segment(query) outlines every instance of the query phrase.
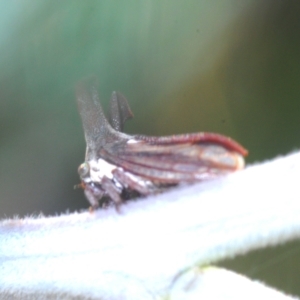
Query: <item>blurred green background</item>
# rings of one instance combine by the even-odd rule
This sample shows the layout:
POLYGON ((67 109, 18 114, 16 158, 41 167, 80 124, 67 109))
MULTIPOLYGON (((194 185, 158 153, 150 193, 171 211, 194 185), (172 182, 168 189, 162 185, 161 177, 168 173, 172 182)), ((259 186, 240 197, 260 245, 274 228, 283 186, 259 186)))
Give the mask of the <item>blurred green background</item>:
MULTIPOLYGON (((155 135, 203 131, 219 132, 232 137, 249 149, 248 163, 265 160, 298 149, 300 142, 299 130, 300 62, 300 2, 289 0, 241 0, 142 1, 132 0, 125 1, 69 0, 59 1, 43 0, 0 0, 0 125, 0 218, 42 213, 46 215, 88 208, 88 204, 81 190, 73 190, 74 184, 79 183, 77 168, 84 158, 85 146, 82 128, 75 101, 74 88, 77 81, 86 76, 96 74, 99 79, 102 104, 106 109, 112 90, 119 90, 126 96, 135 115, 135 119, 127 124, 125 132, 155 135)), ((299 279, 291 291, 300 295, 300 288, 292 290, 300 284, 299 279)))

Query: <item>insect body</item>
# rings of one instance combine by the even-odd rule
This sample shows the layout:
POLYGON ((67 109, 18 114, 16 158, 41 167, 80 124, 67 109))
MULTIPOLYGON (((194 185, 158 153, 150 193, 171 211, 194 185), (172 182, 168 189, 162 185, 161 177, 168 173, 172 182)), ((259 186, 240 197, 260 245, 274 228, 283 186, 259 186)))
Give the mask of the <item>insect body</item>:
POLYGON ((79 111, 82 119, 87 147, 86 151, 85 162, 79 166, 78 170, 81 180, 81 185, 84 189, 87 198, 93 208, 98 207, 103 196, 108 196, 117 207, 124 201, 123 195, 127 193, 136 192, 141 195, 146 195, 158 192, 168 187, 183 183, 191 183, 213 178, 244 168, 244 160, 243 156, 247 155, 247 150, 233 140, 225 136, 213 133, 197 133, 159 137, 136 135, 128 135, 122 132, 125 121, 133 116, 125 97, 119 93, 113 92, 110 104, 109 123, 103 112, 95 84, 82 82, 77 85, 76 92, 79 111))

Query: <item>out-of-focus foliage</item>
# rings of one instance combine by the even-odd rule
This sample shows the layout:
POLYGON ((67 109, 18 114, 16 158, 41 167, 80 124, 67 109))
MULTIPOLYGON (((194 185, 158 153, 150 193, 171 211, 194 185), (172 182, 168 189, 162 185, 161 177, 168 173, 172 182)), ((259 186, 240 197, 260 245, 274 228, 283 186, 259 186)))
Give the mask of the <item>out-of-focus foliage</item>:
POLYGON ((250 0, 241 5, 234 1, 226 3, 220 0, 213 3, 205 1, 175 1, 147 2, 129 1, 122 3, 107 1, 29 1, 0 2, 1 25, 0 38, 0 105, 1 139, 0 150, 1 170, 0 181, 1 217, 19 214, 44 212, 46 214, 88 207, 81 190, 73 191, 73 185, 78 183, 77 167, 84 159, 85 147, 83 133, 75 102, 74 87, 77 81, 94 73, 99 77, 100 92, 105 108, 112 90, 119 90, 127 96, 136 117, 126 128, 131 132, 150 134, 167 134, 188 131, 211 130, 220 131, 239 139, 238 126, 232 123, 228 105, 213 89, 207 89, 202 93, 201 85, 208 80, 209 75, 222 54, 222 50, 230 45, 230 40, 225 38, 238 17, 251 8, 250 0), (220 119, 226 119, 225 125, 221 123, 220 119), (193 97, 184 97, 185 92, 193 97))
POLYGON ((43 212, 47 214, 87 206, 81 191, 73 191, 72 186, 79 181, 75 170, 84 157, 84 139, 74 97, 74 86, 80 78, 94 74, 98 76, 103 105, 106 107, 112 90, 118 90, 126 95, 135 114, 135 120, 129 122, 126 131, 138 133, 158 135, 199 131, 217 131, 233 137, 250 149, 249 161, 264 159, 293 150, 299 145, 298 124, 299 117, 298 84, 299 72, 299 43, 297 37, 299 4, 292 1, 267 1, 262 4, 255 1, 201 1, 145 2, 129 1, 122 3, 107 1, 30 1, 0 2, 1 11, 0 52, 0 122, 1 142, 0 146, 1 172, 0 184, 1 216, 6 215, 43 212))
POLYGON ((126 95, 136 118, 129 123, 125 131, 156 135, 201 131, 215 131, 231 136, 250 150, 249 162, 265 159, 299 148, 300 92, 300 38, 300 2, 275 0, 260 1, 254 0, 239 0, 138 1, 130 0, 125 2, 88 0, 45 1, 31 0, 0 1, 0 209, 1 217, 37 213, 51 214, 88 207, 81 190, 73 190, 73 185, 79 182, 77 167, 84 159, 85 146, 82 128, 75 104, 74 87, 77 81, 83 77, 93 74, 98 75, 101 96, 105 108, 112 90, 118 90, 126 95))

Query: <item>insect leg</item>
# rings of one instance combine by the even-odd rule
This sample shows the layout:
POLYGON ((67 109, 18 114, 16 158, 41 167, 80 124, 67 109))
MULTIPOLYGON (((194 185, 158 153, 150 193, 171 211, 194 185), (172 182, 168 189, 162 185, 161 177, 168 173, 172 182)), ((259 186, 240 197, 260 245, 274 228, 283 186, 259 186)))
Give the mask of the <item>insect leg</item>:
POLYGON ((154 192, 153 191, 154 186, 152 185, 150 185, 145 182, 133 179, 134 178, 130 176, 125 172, 119 169, 116 169, 112 171, 112 173, 115 179, 122 185, 138 192, 142 195, 147 195, 154 192))
POLYGON ((104 193, 105 192, 95 186, 89 185, 85 185, 84 190, 84 192, 93 209, 95 209, 99 207, 99 200, 103 197, 104 193))
POLYGON ((121 191, 117 188, 113 182, 107 177, 105 176, 102 178, 101 185, 105 192, 113 201, 116 207, 117 211, 119 211, 119 206, 122 202, 122 200, 120 196, 121 191))

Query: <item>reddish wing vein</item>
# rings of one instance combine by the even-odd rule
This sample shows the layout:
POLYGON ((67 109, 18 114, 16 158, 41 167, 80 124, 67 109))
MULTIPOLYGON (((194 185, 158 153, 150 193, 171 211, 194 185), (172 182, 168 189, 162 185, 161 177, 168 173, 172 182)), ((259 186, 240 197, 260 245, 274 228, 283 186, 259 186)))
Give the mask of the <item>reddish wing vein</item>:
POLYGON ((138 140, 142 140, 147 142, 150 144, 157 144, 155 145, 171 144, 190 143, 192 144, 210 142, 210 143, 217 144, 226 148, 237 152, 244 156, 248 155, 248 151, 241 145, 234 140, 226 136, 221 135, 221 134, 205 132, 199 132, 201 133, 181 134, 182 135, 163 136, 161 137, 136 135, 135 138, 138 140))

